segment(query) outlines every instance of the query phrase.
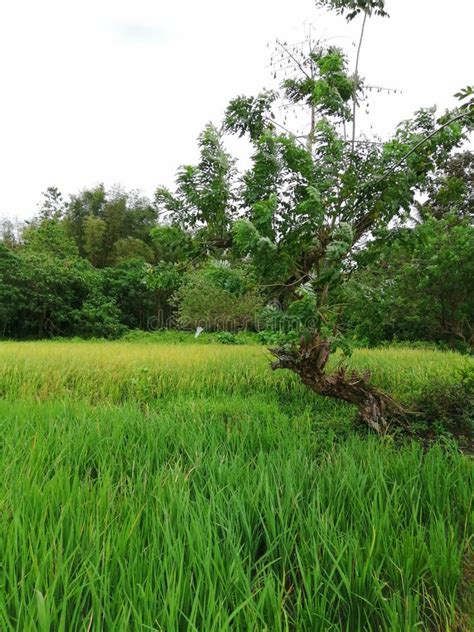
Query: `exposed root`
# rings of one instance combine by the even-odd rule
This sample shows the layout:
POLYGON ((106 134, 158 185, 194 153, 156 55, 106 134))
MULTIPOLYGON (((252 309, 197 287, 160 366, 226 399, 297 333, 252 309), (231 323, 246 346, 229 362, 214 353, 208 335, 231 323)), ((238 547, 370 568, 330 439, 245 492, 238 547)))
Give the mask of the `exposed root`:
POLYGON ((313 337, 309 343, 302 342, 298 350, 277 349, 269 350, 278 359, 271 365, 273 370, 282 369, 288 369, 298 374, 304 384, 318 394, 351 403, 357 407, 359 417, 363 422, 380 435, 386 434, 391 427, 402 427, 407 430, 406 412, 392 397, 370 384, 370 372, 362 374, 342 366, 332 373, 328 374, 324 371, 330 354, 330 342, 321 338, 318 334, 313 337))

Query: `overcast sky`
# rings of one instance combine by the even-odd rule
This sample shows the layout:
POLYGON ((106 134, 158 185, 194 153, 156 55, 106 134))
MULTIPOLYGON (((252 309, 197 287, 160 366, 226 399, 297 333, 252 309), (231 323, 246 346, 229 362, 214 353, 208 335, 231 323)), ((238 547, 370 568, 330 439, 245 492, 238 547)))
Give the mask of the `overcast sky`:
MULTIPOLYGON (((49 186, 58 186, 64 195, 101 182, 142 189, 150 197, 158 184, 171 185, 178 165, 196 160, 196 137, 208 121, 220 122, 228 100, 239 94, 252 94, 273 83, 268 66, 272 42, 276 39, 301 40, 306 25, 312 24, 317 34, 354 53, 353 43, 360 27, 358 20, 348 27, 343 19, 315 9, 313 0, 85 0, 0 0, 0 216, 27 218, 34 214, 42 192, 49 186)), ((387 0, 391 20, 374 19, 368 24, 360 68, 370 84, 400 89, 402 94, 377 96, 372 112, 375 132, 385 137, 396 123, 421 106, 454 106, 453 93, 463 86, 474 83, 473 0, 387 0)))

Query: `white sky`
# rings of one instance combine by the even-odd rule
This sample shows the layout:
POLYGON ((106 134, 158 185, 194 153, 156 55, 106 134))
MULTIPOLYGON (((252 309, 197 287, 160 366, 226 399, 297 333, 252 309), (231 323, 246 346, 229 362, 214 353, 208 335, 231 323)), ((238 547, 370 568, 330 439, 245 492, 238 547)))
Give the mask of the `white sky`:
MULTIPOLYGON (((305 24, 311 23, 322 38, 336 36, 333 42, 354 53, 353 45, 361 23, 347 26, 344 19, 316 10, 313 0, 133 0, 0 0, 0 216, 27 218, 34 214, 42 192, 49 186, 57 186, 65 194, 102 182, 108 187, 118 182, 128 189, 140 188, 150 197, 158 184, 172 185, 177 166, 196 160, 196 137, 209 120, 219 123, 229 99, 239 94, 253 94, 272 83, 268 63, 274 39, 301 40, 305 24)), ((375 132, 383 136, 418 107, 437 104, 442 108, 454 105, 453 93, 474 81, 472 26, 474 22, 474 0, 387 0, 391 20, 373 19, 368 25, 361 60, 361 72, 371 84, 401 89, 402 95, 378 96, 372 110, 375 132)))

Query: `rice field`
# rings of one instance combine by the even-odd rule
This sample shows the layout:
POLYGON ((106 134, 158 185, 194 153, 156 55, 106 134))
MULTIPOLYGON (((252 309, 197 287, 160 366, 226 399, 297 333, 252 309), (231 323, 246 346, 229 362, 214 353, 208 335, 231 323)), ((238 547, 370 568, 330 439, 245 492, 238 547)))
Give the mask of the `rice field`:
MULTIPOLYGON (((91 403, 106 402, 118 404, 128 401, 151 402, 181 395, 187 397, 249 395, 274 398, 275 392, 287 397, 313 402, 314 398, 291 374, 280 372, 272 373, 267 366, 271 358, 265 347, 257 345, 228 346, 216 344, 157 344, 126 342, 6 342, 0 343, 0 396, 5 399, 32 398, 38 401, 61 398, 87 401, 91 403)), ((456 372, 472 364, 471 358, 450 352, 407 349, 356 350, 350 361, 352 367, 372 370, 374 383, 400 397, 407 398, 430 380, 439 379, 450 381, 457 379, 456 372)))
MULTIPOLYGON (((274 631, 359 631, 470 630, 472 610, 467 583, 471 558, 473 467, 452 444, 444 443, 425 450, 413 441, 402 445, 353 431, 350 406, 313 397, 285 372, 271 373, 264 347, 123 342, 0 342, 0 630, 5 631, 274 631)), ((359 350, 350 361, 356 367, 370 367, 378 384, 403 398, 433 379, 452 380, 471 360, 455 354, 424 350, 359 350)))

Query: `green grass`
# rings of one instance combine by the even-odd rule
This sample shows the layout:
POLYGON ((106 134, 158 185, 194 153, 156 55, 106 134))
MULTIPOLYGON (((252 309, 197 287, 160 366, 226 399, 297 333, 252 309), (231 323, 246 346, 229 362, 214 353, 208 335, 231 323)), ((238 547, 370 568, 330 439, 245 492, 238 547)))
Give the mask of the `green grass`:
MULTIPOLYGON (((293 375, 287 372, 271 372, 268 367, 270 357, 265 347, 254 345, 228 346, 215 344, 195 345, 132 343, 120 342, 0 342, 0 396, 9 399, 30 397, 39 400, 62 398, 100 402, 122 403, 128 401, 148 402, 178 396, 260 395, 265 398, 277 396, 296 401, 314 402, 314 396, 305 389, 293 375)), ((470 358, 450 352, 404 349, 384 350, 357 350, 350 361, 351 365, 362 370, 367 368, 373 372, 374 381, 381 387, 403 398, 407 399, 429 381, 439 377, 447 381, 456 379, 456 371, 473 362, 470 358)))
MULTIPOLYGON (((352 432, 350 407, 311 396, 289 374, 268 372, 264 350, 258 346, 160 345, 133 343, 4 343, 0 345, 0 518, 0 631, 125 631, 134 630, 193 631, 250 630, 369 631, 456 630, 461 619, 459 594, 463 564, 472 534, 472 464, 452 446, 435 446, 426 452, 416 443, 399 444, 352 432)), ((448 353, 400 350, 359 351, 352 360, 354 366, 370 366, 379 384, 403 395, 435 376, 451 380, 468 359, 448 353)))

